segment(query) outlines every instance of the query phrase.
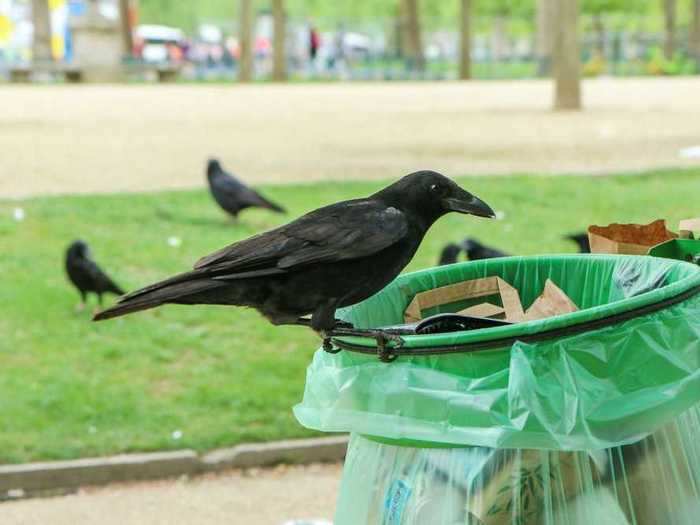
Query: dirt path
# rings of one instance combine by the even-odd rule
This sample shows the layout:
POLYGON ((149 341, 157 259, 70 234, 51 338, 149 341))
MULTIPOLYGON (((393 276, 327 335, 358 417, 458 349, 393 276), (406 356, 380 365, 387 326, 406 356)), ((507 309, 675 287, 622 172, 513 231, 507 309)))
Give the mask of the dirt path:
POLYGON ((94 489, 63 497, 27 500, 0 504, 0 522, 4 525, 236 525, 281 525, 289 519, 325 518, 332 521, 341 470, 340 465, 312 465, 308 467, 281 467, 270 470, 254 470, 186 481, 153 482, 94 489))
POLYGON ((605 172, 691 164, 699 162, 678 158, 679 149, 700 143, 700 77, 669 79, 603 79, 587 81, 584 88, 587 110, 581 114, 549 112, 551 84, 547 81, 273 85, 227 86, 3 86, 1 95, 0 126, 0 197, 55 193, 163 189, 202 185, 204 160, 211 155, 220 156, 234 171, 254 182, 304 181, 331 178, 392 178, 414 169, 429 167, 451 174, 465 173, 556 172, 605 172))

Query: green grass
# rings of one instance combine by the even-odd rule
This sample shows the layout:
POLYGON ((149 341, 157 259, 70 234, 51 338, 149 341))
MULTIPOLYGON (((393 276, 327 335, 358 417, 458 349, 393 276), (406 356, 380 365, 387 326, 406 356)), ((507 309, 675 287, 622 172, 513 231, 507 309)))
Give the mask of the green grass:
MULTIPOLYGON (((191 447, 200 450, 244 442, 310 435, 292 417, 291 406, 301 399, 307 364, 319 343, 314 335, 302 328, 272 328, 254 312, 231 308, 170 306, 99 324, 89 322, 89 314, 73 311, 78 297, 66 281, 62 268, 64 247, 77 236, 89 241, 99 262, 126 288, 133 289, 188 268, 197 258, 225 244, 277 225, 319 205, 371 193, 383 184, 367 182, 266 186, 265 193, 290 207, 288 218, 256 210, 244 214, 238 224, 226 220, 203 190, 149 194, 36 198, 20 202, 0 200, 0 277, 0 463, 109 454, 117 452, 191 447), (21 222, 12 221, 12 208, 23 206, 27 218, 21 222), (178 248, 169 247, 166 239, 174 234, 183 240, 178 248), (182 439, 172 439, 174 430, 182 431, 182 439)), ((433 265, 442 244, 471 234, 512 253, 527 254, 575 251, 561 236, 582 229, 591 222, 646 221, 665 216, 673 227, 680 218, 696 216, 700 170, 659 172, 636 176, 555 178, 528 176, 462 178, 459 182, 506 214, 502 221, 486 221, 454 214, 441 219, 428 235, 409 270, 433 265)))

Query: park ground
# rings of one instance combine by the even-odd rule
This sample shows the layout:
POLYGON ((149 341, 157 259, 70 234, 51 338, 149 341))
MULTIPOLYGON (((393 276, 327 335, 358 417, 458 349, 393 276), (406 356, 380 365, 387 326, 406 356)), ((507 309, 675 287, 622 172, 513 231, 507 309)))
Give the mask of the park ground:
POLYGON ((87 524, 116 525, 281 525, 292 519, 319 519, 332 520, 340 476, 340 465, 313 465, 306 467, 281 467, 265 470, 255 469, 198 479, 142 483, 83 490, 76 494, 58 498, 20 501, 0 504, 0 523, 7 525, 79 525, 87 524))
POLYGON ((202 184, 204 159, 212 155, 220 156, 230 168, 251 182, 270 182, 393 178, 417 168, 432 168, 449 174, 570 173, 606 173, 688 165, 694 161, 679 158, 679 150, 700 143, 700 78, 597 79, 584 81, 584 113, 551 113, 551 82, 545 80, 420 83, 346 83, 281 85, 151 86, 147 85, 3 87, 0 117, 0 197, 23 196, 50 193, 137 191, 196 187, 202 184))
MULTIPOLYGON (((0 463, 69 458, 134 451, 185 448, 204 450, 244 442, 308 436, 291 417, 290 407, 302 397, 305 368, 319 342, 311 333, 295 328, 270 329, 255 313, 231 309, 168 307, 108 323, 90 324, 88 313, 73 312, 77 297, 64 281, 62 251, 75 237, 85 237, 103 266, 128 290, 190 267, 198 257, 228 243, 282 223, 322 204, 365 195, 414 168, 442 169, 503 213, 497 222, 448 215, 430 233, 409 269, 432 266, 443 243, 472 234, 514 254, 574 252, 562 236, 595 222, 669 220, 697 216, 698 160, 679 157, 679 150, 700 144, 700 81, 693 79, 598 80, 585 84, 587 110, 581 114, 549 112, 550 86, 544 82, 512 82, 258 86, 130 86, 5 88, 0 123, 0 143, 12 154, 0 155, 0 267, 2 304, 0 352, 4 372, 0 376, 0 463), (213 154, 289 209, 288 217, 252 210, 233 224, 214 207, 203 185, 203 159, 213 154), (576 173, 579 177, 547 176, 576 173)), ((245 522, 278 525, 287 517, 331 517, 338 475, 337 466, 321 471, 262 472, 257 481, 243 474, 209 479, 102 489, 55 500, 19 502, 0 506, 0 523, 60 523, 91 523, 114 515, 116 523, 139 523, 138 512, 150 512, 148 523, 226 523, 232 513, 245 522), (264 506, 271 514, 255 521, 264 506), (247 508, 237 493, 251 497, 247 508)))

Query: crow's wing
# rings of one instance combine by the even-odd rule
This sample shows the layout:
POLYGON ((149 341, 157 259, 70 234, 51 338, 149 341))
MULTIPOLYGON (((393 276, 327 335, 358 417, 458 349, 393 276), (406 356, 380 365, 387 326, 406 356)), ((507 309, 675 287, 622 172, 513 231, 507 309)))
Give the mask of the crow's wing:
POLYGON ((120 295, 124 294, 124 292, 92 259, 83 259, 83 267, 85 271, 90 277, 95 286, 96 291, 110 291, 120 295))
POLYGON ((296 267, 317 263, 356 259, 377 253, 402 239, 408 231, 408 224, 403 212, 368 198, 340 203, 318 209, 284 226, 231 245, 199 260, 195 266, 195 270, 222 278, 240 278, 244 276, 284 273, 296 267))
POLYGON ((239 181, 225 171, 222 171, 213 177, 212 184, 215 188, 223 194, 225 194, 237 199, 239 198, 241 193, 247 188, 239 181))
POLYGON ((227 172, 223 171, 214 179, 213 184, 220 193, 236 202, 241 209, 246 207, 255 206, 269 209, 280 212, 285 212, 284 208, 270 201, 251 188, 241 182, 227 172))

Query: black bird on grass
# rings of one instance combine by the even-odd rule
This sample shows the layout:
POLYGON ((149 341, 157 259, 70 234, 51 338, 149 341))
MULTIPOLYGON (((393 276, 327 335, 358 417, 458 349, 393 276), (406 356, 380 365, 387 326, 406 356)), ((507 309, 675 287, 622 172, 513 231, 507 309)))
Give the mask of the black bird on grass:
POLYGON ((100 306, 102 305, 102 293, 113 293, 117 295, 123 295, 125 292, 106 275, 92 259, 88 245, 83 240, 76 240, 70 244, 66 252, 65 263, 66 271, 69 279, 78 290, 81 297, 81 303, 77 306, 80 309, 84 308, 87 298, 87 294, 91 292, 97 295, 100 306))
POLYGON ((234 305, 255 308, 273 324, 296 324, 310 326, 324 336, 348 334, 347 326, 342 329, 335 316, 336 309, 357 303, 373 295, 393 280, 411 260, 430 226, 443 215, 451 211, 490 218, 495 214, 488 205, 447 178, 433 171, 421 171, 409 175, 369 197, 341 202, 317 209, 283 226, 233 244, 199 260, 192 271, 180 274, 127 295, 116 305, 96 315, 95 320, 106 319, 170 303, 234 305))
POLYGON ((438 265, 444 265, 453 264, 457 262, 462 249, 459 245, 452 243, 448 243, 443 249, 440 255, 438 265))
POLYGON ((499 250, 482 244, 474 238, 468 238, 463 241, 462 246, 469 260, 476 260, 493 258, 506 257, 510 255, 499 250))
POLYGON ((589 253, 591 252, 588 234, 585 232, 580 233, 568 235, 565 238, 574 242, 578 245, 580 253, 589 253))
POLYGON ((217 159, 209 159, 207 166, 207 178, 212 196, 222 209, 235 218, 238 216, 239 212, 247 208, 254 207, 265 208, 280 213, 286 213, 285 209, 278 205, 268 200, 254 190, 250 188, 237 179, 232 175, 224 170, 217 159))

